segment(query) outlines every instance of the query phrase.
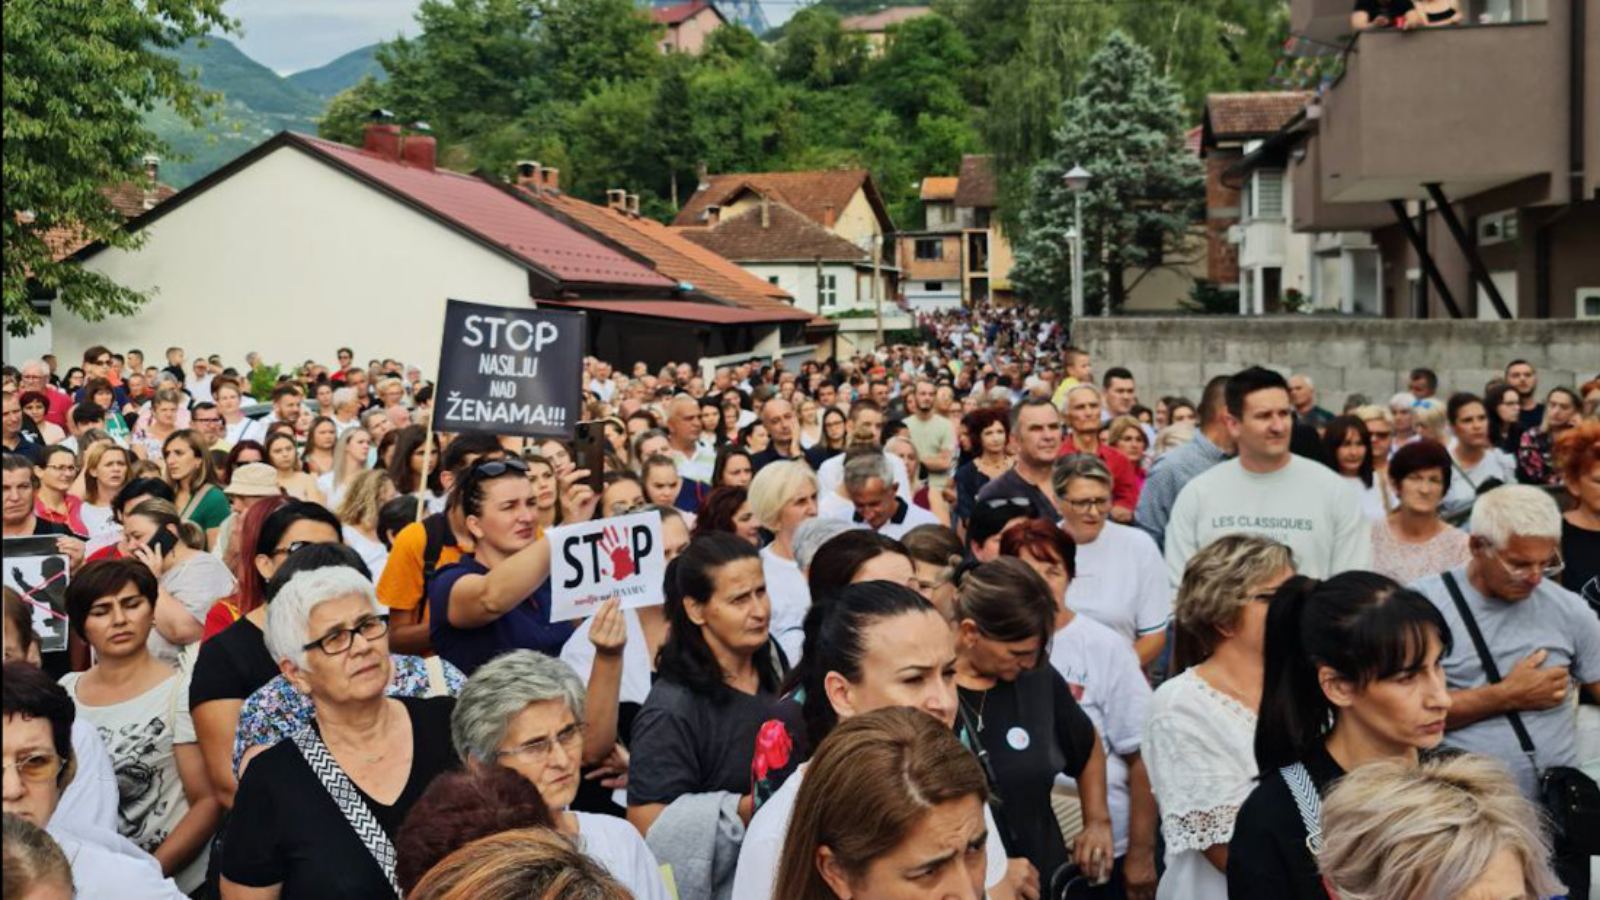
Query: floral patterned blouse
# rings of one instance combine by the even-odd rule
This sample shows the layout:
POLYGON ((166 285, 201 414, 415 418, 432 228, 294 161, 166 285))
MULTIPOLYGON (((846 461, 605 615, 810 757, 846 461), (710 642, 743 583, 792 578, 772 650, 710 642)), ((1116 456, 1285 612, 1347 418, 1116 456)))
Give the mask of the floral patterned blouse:
MULTIPOLYGON (((233 752, 233 769, 237 777, 244 752, 251 748, 272 746, 310 724, 314 711, 310 698, 298 692, 284 676, 279 675, 251 695, 242 705, 233 752)), ((430 682, 426 658, 406 655, 392 655, 394 675, 386 695, 393 697, 424 697, 430 695, 430 682)), ((465 675, 450 663, 440 659, 445 683, 445 694, 456 697, 466 680, 465 675)))

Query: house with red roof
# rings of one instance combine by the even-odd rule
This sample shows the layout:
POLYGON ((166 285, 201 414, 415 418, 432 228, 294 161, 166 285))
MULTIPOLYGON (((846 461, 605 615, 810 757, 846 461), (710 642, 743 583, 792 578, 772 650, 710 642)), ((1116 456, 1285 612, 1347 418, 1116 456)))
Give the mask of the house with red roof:
POLYGON ((712 31, 729 23, 711 0, 686 0, 681 2, 663 6, 652 6, 649 11, 654 22, 665 26, 665 34, 657 43, 663 53, 680 53, 698 54, 712 31))
POLYGON ((558 207, 559 171, 538 169, 539 200, 523 185, 438 168, 433 137, 374 122, 360 148, 284 131, 127 223, 145 237, 136 250, 90 244, 71 256, 80 264, 146 293, 150 300, 133 316, 86 323, 58 304, 51 313, 56 353, 70 359, 88 346, 181 346, 238 360, 254 350, 270 363, 323 355, 344 344, 362 354, 392 356, 430 371, 435 369, 447 297, 517 307, 548 305, 582 310, 589 319, 589 352, 616 363, 682 361, 747 352, 774 355, 784 346, 803 344, 812 316, 750 281, 726 278, 731 262, 687 264, 682 253, 619 239, 616 233, 581 223, 558 207))

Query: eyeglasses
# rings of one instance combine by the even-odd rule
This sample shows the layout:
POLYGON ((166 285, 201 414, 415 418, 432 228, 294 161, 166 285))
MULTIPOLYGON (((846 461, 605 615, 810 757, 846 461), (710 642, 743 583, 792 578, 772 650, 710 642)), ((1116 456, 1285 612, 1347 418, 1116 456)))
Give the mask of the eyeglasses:
POLYGON ((527 464, 521 459, 514 457, 507 457, 481 461, 473 467, 472 472, 480 478, 493 478, 500 477, 508 472, 515 472, 521 474, 526 474, 528 470, 527 464))
POLYGON ((1532 563, 1507 563, 1494 548, 1488 548, 1487 554, 1497 560, 1507 573, 1521 582, 1532 582, 1536 577, 1551 580, 1558 578, 1564 570, 1564 562, 1558 554, 1552 562, 1544 564, 1532 563))
POLYGON ((553 736, 534 739, 507 750, 495 752, 496 759, 512 756, 519 757, 529 762, 541 764, 547 761, 554 746, 559 743, 569 756, 581 745, 584 723, 576 721, 562 729, 553 736))
POLYGON ((49 752, 35 752, 19 757, 13 761, 0 764, 0 771, 15 769, 21 779, 28 782, 41 783, 54 780, 64 767, 65 761, 60 755, 49 752))
POLYGON ((1106 497, 1077 500, 1069 500, 1063 501, 1068 508, 1079 513, 1086 513, 1092 509, 1101 512, 1107 512, 1112 504, 1110 498, 1106 497))
POLYGON ((287 556, 291 555, 300 549, 319 542, 302 540, 293 542, 274 551, 271 555, 275 558, 279 556, 287 556))
POLYGON ((1019 497, 1012 497, 1010 498, 994 498, 987 501, 982 501, 983 507, 989 509, 1000 509, 1011 506, 1023 508, 1031 508, 1032 504, 1027 498, 1019 497))
POLYGON ((302 645, 302 650, 320 649, 323 653, 331 656, 345 653, 351 649, 356 633, 371 642, 386 634, 389 629, 389 617, 385 615, 376 615, 361 619, 354 626, 346 628, 336 628, 317 640, 302 645))
POLYGON ((1378 431, 1369 429, 1369 435, 1372 440, 1386 440, 1391 438, 1393 433, 1390 431, 1378 431))
POLYGON ((204 418, 196 417, 192 417, 192 423, 200 425, 219 424, 223 421, 220 417, 208 417, 204 418))

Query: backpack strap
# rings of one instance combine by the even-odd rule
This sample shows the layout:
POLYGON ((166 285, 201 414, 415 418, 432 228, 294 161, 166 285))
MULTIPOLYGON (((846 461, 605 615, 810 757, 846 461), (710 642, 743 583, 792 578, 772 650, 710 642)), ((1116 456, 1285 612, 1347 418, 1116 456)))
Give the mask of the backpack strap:
POLYGON ((396 851, 392 842, 361 797, 358 789, 338 765, 315 729, 309 725, 294 734, 291 739, 336 804, 356 835, 380 867, 396 897, 401 896, 396 873, 396 851))
POLYGON ((1284 780, 1294 800, 1306 831, 1306 847, 1315 858, 1322 848, 1322 832, 1320 824, 1321 808, 1321 799, 1309 772, 1301 762, 1280 768, 1280 774, 1284 780))
POLYGON ((453 543, 447 519, 442 513, 425 517, 422 521, 426 538, 423 562, 423 573, 424 587, 431 581, 436 571, 444 547, 453 543))

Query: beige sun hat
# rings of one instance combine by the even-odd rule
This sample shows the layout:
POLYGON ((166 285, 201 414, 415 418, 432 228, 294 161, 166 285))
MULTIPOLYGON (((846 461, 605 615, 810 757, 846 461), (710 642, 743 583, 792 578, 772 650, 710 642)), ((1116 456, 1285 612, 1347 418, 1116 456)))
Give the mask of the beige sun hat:
POLYGON ((251 462, 238 466, 232 473, 230 481, 224 490, 225 494, 233 496, 254 497, 277 496, 281 494, 276 471, 268 464, 261 462, 251 462))

